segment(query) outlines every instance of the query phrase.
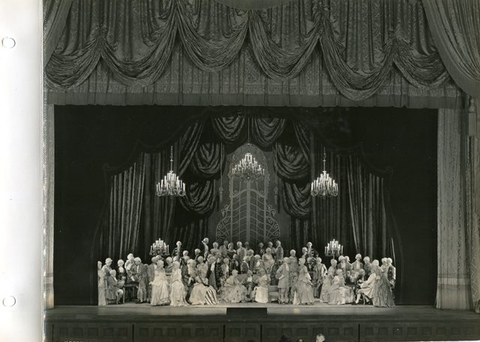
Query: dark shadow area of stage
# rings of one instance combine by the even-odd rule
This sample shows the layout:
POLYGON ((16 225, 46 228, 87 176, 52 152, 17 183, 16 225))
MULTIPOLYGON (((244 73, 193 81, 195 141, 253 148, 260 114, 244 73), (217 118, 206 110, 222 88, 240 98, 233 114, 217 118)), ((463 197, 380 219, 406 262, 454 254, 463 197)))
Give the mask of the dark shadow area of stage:
POLYGON ((480 316, 472 311, 438 310, 428 306, 397 306, 393 308, 380 308, 358 305, 330 306, 326 304, 316 304, 312 306, 303 306, 268 304, 231 304, 211 306, 165 307, 152 307, 146 304, 115 305, 104 307, 80 306, 63 306, 47 311, 46 316, 47 342, 82 341, 96 342, 101 341, 126 341, 145 342, 166 341, 273 342, 278 342, 283 334, 289 337, 293 340, 314 341, 317 334, 323 334, 327 341, 433 341, 480 340, 480 316))

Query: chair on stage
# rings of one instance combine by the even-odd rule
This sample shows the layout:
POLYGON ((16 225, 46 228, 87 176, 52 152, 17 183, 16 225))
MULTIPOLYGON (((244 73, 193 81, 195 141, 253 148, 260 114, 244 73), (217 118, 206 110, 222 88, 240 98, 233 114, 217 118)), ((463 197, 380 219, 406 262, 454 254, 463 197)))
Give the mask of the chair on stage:
POLYGON ((124 286, 124 292, 123 301, 125 304, 125 300, 128 301, 134 301, 137 297, 138 287, 138 283, 134 282, 129 282, 131 283, 126 283, 124 286))

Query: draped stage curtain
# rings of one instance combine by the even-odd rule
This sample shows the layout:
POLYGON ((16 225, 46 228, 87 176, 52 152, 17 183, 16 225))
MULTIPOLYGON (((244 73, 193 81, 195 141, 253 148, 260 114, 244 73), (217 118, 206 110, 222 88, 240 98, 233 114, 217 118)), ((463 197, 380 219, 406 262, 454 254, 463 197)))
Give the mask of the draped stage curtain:
POLYGON ((460 87, 464 91, 473 97, 480 98, 480 3, 476 0, 422 0, 429 27, 439 53, 450 75, 460 87))
MULTIPOLYGON (((470 275, 473 307, 476 312, 480 314, 480 135, 477 134, 470 137, 468 145, 469 150, 467 162, 467 203, 469 204, 467 207, 467 236, 469 259, 470 275)), ((469 110, 471 115, 475 113, 476 108, 480 105, 480 101, 477 101, 477 105, 475 109, 475 103, 472 99, 469 110)), ((469 124, 480 128, 480 115, 474 116, 474 121, 469 124)))
POLYGON ((126 170, 111 177, 109 181, 110 183, 110 200, 108 209, 109 211, 107 226, 102 235, 102 240, 103 254, 111 257, 117 259, 126 257, 128 253, 136 253, 140 252, 139 245, 140 220, 144 196, 145 182, 146 155, 141 154, 137 161, 126 170))
POLYGON ((471 309, 471 291, 469 269, 469 257, 468 248, 470 241, 467 240, 467 225, 466 208, 468 204, 466 194, 466 170, 467 146, 465 136, 465 121, 459 113, 449 110, 440 110, 438 122, 438 234, 438 265, 436 307, 444 309, 471 309))
MULTIPOLYGON (((178 0, 125 2, 120 1, 76 0, 70 6, 66 25, 56 25, 61 37, 45 68, 49 92, 48 101, 52 103, 132 104, 259 105, 320 106, 347 105, 380 105, 460 108, 459 91, 451 82, 430 35, 422 3, 405 0, 343 1, 302 0, 291 1, 271 9, 239 10, 211 0, 178 0)), ((48 23, 56 11, 45 13, 48 23)))

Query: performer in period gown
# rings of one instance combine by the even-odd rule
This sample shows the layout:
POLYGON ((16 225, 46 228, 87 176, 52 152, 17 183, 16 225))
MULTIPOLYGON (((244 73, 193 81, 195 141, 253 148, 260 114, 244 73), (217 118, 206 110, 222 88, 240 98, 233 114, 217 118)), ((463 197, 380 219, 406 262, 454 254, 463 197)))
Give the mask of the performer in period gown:
POLYGON ((354 272, 358 272, 361 269, 363 269, 363 263, 361 262, 362 258, 362 255, 360 254, 356 254, 355 259, 355 260, 351 265, 351 267, 354 272))
POLYGON ((329 303, 329 299, 330 289, 331 288, 336 272, 337 262, 336 258, 331 260, 331 265, 328 270, 323 284, 320 296, 320 301, 325 303, 329 303))
POLYGON ((376 278, 372 293, 372 302, 374 306, 379 307, 391 307, 395 306, 388 276, 388 268, 383 269, 375 265, 372 269, 372 275, 374 274, 376 278))
POLYGON ((246 297, 246 289, 237 278, 239 271, 233 270, 231 276, 227 280, 221 290, 221 295, 223 300, 228 303, 237 303, 244 302, 246 297))
POLYGON ((209 248, 208 243, 209 245, 209 240, 208 238, 204 238, 202 241, 203 248, 204 250, 204 255, 203 253, 204 258, 207 258, 209 254, 209 248))
POLYGON ((168 305, 170 302, 170 297, 168 279, 165 272, 164 263, 162 260, 158 260, 156 267, 154 270, 154 280, 149 284, 152 286, 151 303, 152 306, 161 305, 168 305))
POLYGON ((208 265, 204 263, 204 258, 201 256, 199 256, 197 260, 197 273, 200 277, 205 278, 207 277, 208 265))
POLYGON ((267 274, 270 274, 275 261, 274 260, 272 253, 272 250, 269 248, 267 248, 265 253, 262 258, 264 268, 267 274))
POLYGON ((106 299, 111 303, 118 303, 123 294, 123 290, 118 288, 118 282, 116 278, 116 272, 117 271, 114 270, 110 271, 110 275, 107 280, 107 284, 108 284, 107 288, 106 299))
POLYGON ((105 273, 102 269, 102 262, 98 260, 97 265, 97 272, 98 292, 98 306, 103 306, 107 305, 106 300, 106 282, 105 273))
MULTIPOLYGON (((378 261, 376 260, 370 264, 369 259, 368 262, 371 271, 367 279, 367 280, 362 283, 361 283, 360 287, 357 291, 357 296, 355 302, 357 305, 359 302, 361 297, 363 296, 365 303, 371 301, 373 296, 374 288, 376 281, 376 275, 374 271, 372 270, 376 267, 375 264, 376 261, 378 266, 378 261)), ((365 274, 367 273, 365 268, 365 274)), ((365 262, 365 257, 364 260, 365 262)), ((366 262, 365 265, 367 264, 366 262)))
POLYGON ((278 280, 279 299, 278 300, 279 304, 287 304, 289 301, 288 295, 290 287, 290 275, 289 262, 289 258, 285 257, 282 264, 276 272, 276 277, 278 280))
POLYGON ((299 262, 298 277, 296 289, 297 293, 297 304, 306 304, 308 305, 313 304, 314 300, 313 295, 313 285, 311 281, 311 278, 305 265, 305 259, 300 257, 299 262))
POLYGON ((155 256, 151 258, 151 262, 148 266, 147 271, 147 280, 148 284, 147 291, 147 301, 150 302, 152 297, 152 287, 151 283, 154 281, 155 277, 155 270, 157 267, 157 263, 159 259, 159 257, 155 256))
POLYGON ((234 245, 231 241, 229 244, 228 242, 227 251, 227 256, 229 259, 233 259, 233 255, 236 255, 236 250, 234 249, 234 245))
POLYGON ((117 262, 117 279, 119 280, 124 279, 125 281, 127 277, 127 273, 126 270, 124 266, 124 261, 121 259, 120 258, 117 262))
POLYGON ((370 275, 372 266, 371 261, 369 256, 365 256, 363 260, 364 261, 364 265, 363 267, 365 271, 365 277, 367 277, 367 279, 370 275))
POLYGON ((242 242, 238 241, 237 244, 237 248, 236 252, 238 256, 239 261, 243 261, 245 256, 246 256, 246 249, 243 247, 242 242))
POLYGON ((396 268, 392 265, 393 261, 391 258, 387 258, 387 277, 390 284, 390 288, 391 288, 393 298, 395 298, 394 289, 395 289, 396 277, 396 268))
POLYGON ((182 272, 180 268, 180 263, 176 260, 173 264, 172 273, 170 281, 170 286, 171 290, 170 295, 170 306, 185 306, 189 304, 185 300, 186 294, 187 294, 183 283, 182 276, 182 272))
POLYGON ((292 279, 293 273, 298 273, 298 260, 296 256, 296 252, 293 248, 291 251, 290 249, 289 263, 290 275, 290 279, 292 279))
POLYGON ((327 274, 327 270, 326 266, 322 263, 322 259, 318 256, 315 260, 315 263, 313 271, 314 294, 315 299, 320 297, 322 287, 327 274))
POLYGON ((255 301, 258 303, 268 303, 269 300, 268 295, 268 290, 269 278, 266 273, 264 269, 260 269, 259 273, 259 277, 257 281, 257 285, 254 289, 255 297, 255 301))
POLYGON ((112 272, 112 266, 111 268, 112 263, 112 259, 110 258, 106 258, 105 263, 102 268, 103 273, 104 271, 105 276, 105 280, 107 283, 107 279, 110 275, 111 270, 112 272))
POLYGON ((342 269, 338 269, 334 278, 333 279, 332 284, 329 291, 329 299, 328 304, 335 305, 342 305, 347 303, 351 303, 353 300, 353 292, 351 288, 347 286, 345 286, 345 282, 342 269))
POLYGON ((206 273, 198 269, 189 275, 194 279, 194 284, 190 296, 189 300, 192 305, 213 305, 217 304, 217 298, 215 289, 211 286, 208 285, 208 281, 206 277, 201 276, 206 273))

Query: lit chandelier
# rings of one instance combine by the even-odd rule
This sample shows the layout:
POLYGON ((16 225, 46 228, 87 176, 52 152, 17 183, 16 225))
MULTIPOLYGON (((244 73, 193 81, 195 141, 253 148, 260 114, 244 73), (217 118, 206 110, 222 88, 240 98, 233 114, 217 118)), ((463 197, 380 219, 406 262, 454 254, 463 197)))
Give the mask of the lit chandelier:
POLYGON ((238 162, 231 170, 232 175, 248 180, 253 179, 258 179, 264 175, 264 170, 261 166, 252 155, 251 153, 246 153, 243 159, 238 162))
POLYGON ((185 183, 179 179, 179 177, 174 173, 173 168, 173 145, 171 147, 170 170, 159 183, 156 184, 156 195, 160 197, 165 196, 180 197, 185 196, 186 192, 185 191, 185 183))
POLYGON ((326 171, 326 153, 324 148, 323 170, 322 174, 315 180, 311 184, 311 195, 315 197, 317 196, 328 197, 333 197, 338 196, 338 184, 329 175, 326 171))
POLYGON ((325 245, 325 256, 330 257, 336 258, 341 255, 343 254, 343 246, 336 240, 334 239, 328 243, 326 247, 325 245))

